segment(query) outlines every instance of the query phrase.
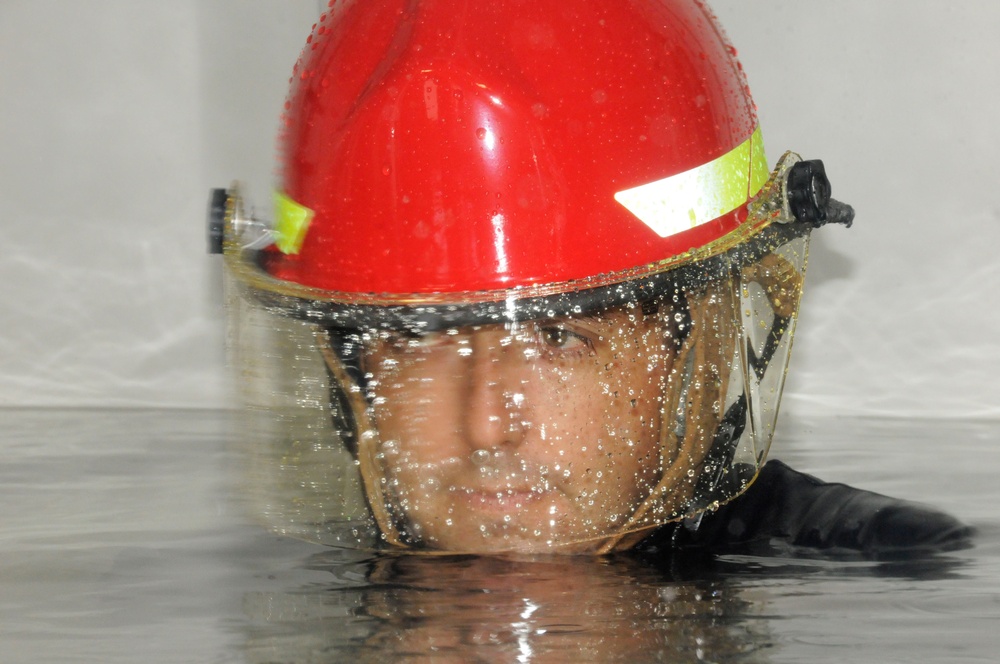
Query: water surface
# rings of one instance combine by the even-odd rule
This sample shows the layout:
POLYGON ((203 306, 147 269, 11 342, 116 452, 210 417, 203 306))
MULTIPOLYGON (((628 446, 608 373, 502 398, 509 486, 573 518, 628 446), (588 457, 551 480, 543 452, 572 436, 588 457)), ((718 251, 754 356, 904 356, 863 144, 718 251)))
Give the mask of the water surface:
POLYGON ((3 662, 288 662, 391 661, 479 662, 682 661, 747 662, 996 662, 1000 645, 1000 482, 1000 423, 832 419, 782 422, 773 455, 821 477, 940 506, 980 529, 976 548, 920 560, 883 561, 726 557, 714 560, 641 560, 632 556, 520 558, 384 555, 326 548, 270 534, 239 508, 238 456, 229 439, 228 413, 205 411, 0 410, 4 461, 0 468, 0 639, 3 662))

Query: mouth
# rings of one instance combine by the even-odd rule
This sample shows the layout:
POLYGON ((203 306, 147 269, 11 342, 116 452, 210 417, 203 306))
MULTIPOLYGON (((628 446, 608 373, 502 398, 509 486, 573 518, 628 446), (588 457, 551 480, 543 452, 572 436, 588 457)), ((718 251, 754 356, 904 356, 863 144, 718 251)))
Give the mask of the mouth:
POLYGON ((509 487, 486 488, 482 487, 464 487, 456 490, 457 495, 462 503, 468 508, 475 511, 503 515, 507 515, 515 513, 531 504, 540 502, 551 490, 534 487, 523 487, 519 488, 509 487))

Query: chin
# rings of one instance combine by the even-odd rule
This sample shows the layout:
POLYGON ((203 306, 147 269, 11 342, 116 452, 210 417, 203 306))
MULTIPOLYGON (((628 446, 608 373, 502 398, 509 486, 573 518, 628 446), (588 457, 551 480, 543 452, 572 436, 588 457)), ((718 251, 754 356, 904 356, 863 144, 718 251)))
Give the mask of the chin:
POLYGON ((581 555, 598 553, 608 537, 584 539, 580 536, 552 533, 536 536, 525 532, 519 528, 508 526, 481 531, 477 528, 471 526, 454 530, 442 531, 423 529, 418 538, 426 548, 437 551, 458 554, 497 555, 505 554, 546 555, 581 555))

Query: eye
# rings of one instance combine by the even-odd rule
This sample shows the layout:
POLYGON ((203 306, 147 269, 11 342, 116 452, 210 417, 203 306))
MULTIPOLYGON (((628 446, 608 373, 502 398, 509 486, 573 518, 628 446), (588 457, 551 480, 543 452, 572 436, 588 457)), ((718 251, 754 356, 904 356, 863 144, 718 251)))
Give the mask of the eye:
POLYGON ((592 342, 588 337, 568 329, 560 325, 543 325, 538 328, 538 339, 546 348, 569 351, 580 350, 592 348, 592 342))

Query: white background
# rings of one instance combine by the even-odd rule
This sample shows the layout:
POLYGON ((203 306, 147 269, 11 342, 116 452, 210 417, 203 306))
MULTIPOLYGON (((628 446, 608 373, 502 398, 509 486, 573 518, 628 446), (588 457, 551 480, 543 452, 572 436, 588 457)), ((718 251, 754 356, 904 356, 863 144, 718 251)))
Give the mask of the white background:
MULTIPOLYGON (((205 254, 204 221, 208 190, 237 178, 249 181, 254 198, 264 202, 272 182, 276 126, 291 68, 319 10, 318 0, 88 0, 1 0, 0 13, 0 406, 84 406, 226 407, 232 405, 225 361, 220 260, 205 254)), ((748 73, 772 164, 785 148, 825 161, 837 196, 859 211, 854 229, 828 228, 815 234, 810 272, 784 408, 803 415, 873 415, 1000 418, 1000 295, 1000 167, 1000 129, 1000 3, 989 0, 950 2, 717 0, 713 4, 748 73)))

